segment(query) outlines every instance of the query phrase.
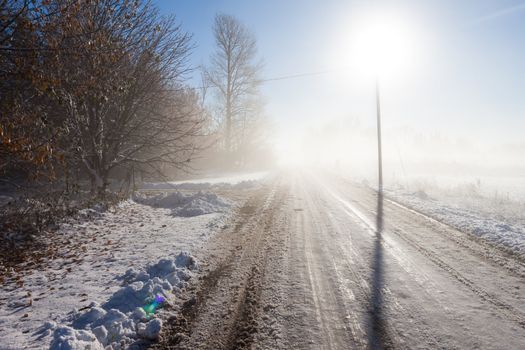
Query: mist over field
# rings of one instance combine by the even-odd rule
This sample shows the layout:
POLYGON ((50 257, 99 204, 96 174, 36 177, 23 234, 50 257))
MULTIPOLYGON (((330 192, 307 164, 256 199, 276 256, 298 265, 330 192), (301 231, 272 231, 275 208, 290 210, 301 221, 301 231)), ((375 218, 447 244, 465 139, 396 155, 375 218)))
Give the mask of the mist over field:
MULTIPOLYGON (((501 140, 476 138, 470 135, 455 136, 437 131, 421 131, 407 127, 385 127, 383 131, 383 154, 385 182, 387 186, 417 186, 421 187, 425 185, 450 188, 461 185, 479 187, 480 193, 490 196, 504 195, 516 200, 523 201, 525 193, 525 144, 502 139, 501 140)), ((373 182, 377 181, 377 134, 376 128, 364 125, 359 119, 348 118, 329 121, 307 127, 302 133, 291 136, 293 144, 279 159, 281 165, 321 166, 346 171, 348 175, 373 182)))

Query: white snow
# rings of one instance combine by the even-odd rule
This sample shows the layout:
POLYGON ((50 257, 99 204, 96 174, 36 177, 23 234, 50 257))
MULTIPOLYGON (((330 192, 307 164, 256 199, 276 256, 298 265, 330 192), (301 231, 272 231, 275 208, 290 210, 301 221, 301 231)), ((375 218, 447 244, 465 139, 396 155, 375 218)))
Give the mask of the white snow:
POLYGON ((163 259, 145 269, 130 269, 121 277, 126 285, 111 295, 107 301, 100 306, 95 302, 91 303, 90 308, 85 312, 75 314, 67 325, 58 326, 54 331, 50 348, 54 350, 69 349, 83 349, 91 347, 93 349, 107 349, 109 345, 111 349, 120 349, 125 348, 141 339, 153 340, 157 339, 162 327, 162 321, 156 317, 155 313, 146 314, 145 307, 159 296, 168 301, 176 297, 187 282, 191 277, 191 271, 196 269, 197 265, 193 257, 186 252, 182 252, 174 258, 163 259))
POLYGON ((134 196, 134 200, 139 203, 149 205, 158 208, 163 208, 172 209, 173 216, 190 217, 219 212, 223 212, 230 207, 230 203, 214 194, 209 192, 205 193, 200 191, 196 193, 184 193, 177 191, 175 192, 163 193, 153 196, 149 196, 139 194, 134 196))
POLYGON ((221 189, 249 189, 255 187, 262 180, 269 176, 269 172, 255 172, 253 173, 232 174, 219 177, 213 177, 201 179, 180 181, 151 183, 144 183, 142 187, 143 189, 156 190, 167 190, 171 189, 186 190, 198 190, 221 189))
POLYGON ((153 340, 157 339, 160 333, 162 326, 162 321, 157 318, 150 321, 145 324, 139 324, 138 329, 138 335, 146 339, 153 340))
POLYGON ((53 335, 53 340, 50 349, 55 350, 82 350, 86 349, 97 350, 101 350, 105 348, 99 343, 97 339, 92 332, 81 330, 76 330, 70 327, 64 326, 56 329, 53 335))
POLYGON ((158 333, 160 322, 145 323, 144 315, 139 309, 151 294, 157 293, 173 297, 184 286, 196 267, 196 262, 190 257, 199 251, 209 236, 224 226, 235 203, 224 200, 210 193, 161 194, 155 200, 164 199, 166 205, 156 207, 129 200, 105 211, 101 208, 93 208, 82 211, 76 219, 71 219, 61 225, 54 244, 66 246, 57 256, 44 262, 42 267, 28 267, 27 272, 5 281, 0 291, 0 349, 40 349, 48 347, 52 340, 56 349, 84 349, 87 343, 92 342, 103 344, 112 343, 117 339, 128 341, 135 340, 137 332, 144 338, 154 338, 158 333), (187 251, 192 253, 172 257, 178 251, 187 251), (176 201, 183 197, 183 205, 176 201))
POLYGON ((464 232, 472 234, 490 242, 504 249, 525 257, 525 222, 523 212, 519 214, 515 209, 522 204, 509 201, 505 203, 493 203, 491 199, 476 194, 476 198, 470 198, 463 193, 456 198, 450 196, 432 192, 430 194, 423 190, 409 191, 402 188, 395 188, 385 191, 392 198, 409 207, 440 221, 448 224, 464 232), (506 205, 513 206, 512 210, 501 210, 506 205))

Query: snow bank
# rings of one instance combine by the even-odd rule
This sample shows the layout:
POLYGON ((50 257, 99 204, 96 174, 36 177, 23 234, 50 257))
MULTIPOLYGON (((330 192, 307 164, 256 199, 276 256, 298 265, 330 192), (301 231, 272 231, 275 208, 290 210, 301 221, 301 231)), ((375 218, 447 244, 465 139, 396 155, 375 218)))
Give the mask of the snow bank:
POLYGON ((214 189, 231 190, 235 190, 250 189, 256 187, 260 182, 257 180, 248 180, 233 184, 229 183, 220 183, 198 182, 197 183, 189 182, 178 183, 174 182, 148 183, 143 184, 142 189, 157 190, 167 190, 171 189, 188 190, 210 190, 214 189))
POLYGON ((428 215, 440 221, 448 224, 464 232, 467 232, 486 240, 499 247, 519 255, 525 257, 525 224, 520 224, 519 222, 511 223, 503 221, 502 217, 493 213, 476 210, 467 209, 459 206, 446 203, 441 200, 435 200, 422 191, 411 192, 407 192, 400 190, 387 190, 390 197, 412 208, 428 215))
POLYGON ((152 206, 158 208, 163 208, 172 209, 173 216, 190 217, 219 212, 223 212, 231 206, 231 204, 213 193, 206 193, 201 191, 192 194, 177 192, 163 193, 153 196, 147 196, 139 194, 135 195, 134 200, 138 203, 152 206))
MULTIPOLYGON (((55 327, 43 330, 42 325, 50 320, 60 325, 72 326, 74 309, 86 310, 91 301, 106 302, 121 288, 134 282, 116 279, 123 276, 129 268, 142 269, 147 273, 146 266, 165 257, 173 257, 173 251, 186 250, 198 258, 203 252, 203 243, 228 224, 231 213, 231 207, 222 212, 192 217, 172 216, 172 209, 165 209, 139 204, 130 199, 101 212, 94 206, 86 214, 87 219, 76 215, 62 222, 56 234, 50 237, 50 243, 60 248, 56 255, 40 266, 21 265, 22 271, 12 278, 5 279, 0 285, 0 349, 43 349, 49 347, 55 327), (23 288, 18 284, 23 278, 23 288)), ((238 199, 234 197, 229 200, 233 207, 238 199)))
POLYGON ((102 349, 123 349, 134 343, 144 340, 152 340, 157 339, 162 328, 162 321, 156 317, 153 312, 147 313, 146 310, 152 310, 163 301, 168 302, 178 295, 191 277, 193 271, 199 267, 194 258, 186 252, 182 252, 174 258, 161 259, 155 264, 149 266, 145 269, 129 269, 124 275, 119 277, 124 283, 123 287, 117 291, 102 305, 92 302, 86 312, 73 315, 71 325, 62 325, 57 327, 52 324, 47 324, 42 328, 54 330, 50 350, 102 349), (158 303, 152 307, 153 303, 158 303))
POLYGON ((195 191, 202 190, 220 189, 227 190, 235 190, 250 189, 259 185, 261 181, 268 176, 268 172, 258 172, 254 173, 249 173, 211 178, 197 179, 183 181, 150 183, 145 183, 142 185, 142 189, 155 190, 168 190, 172 189, 179 190, 191 190, 195 191))

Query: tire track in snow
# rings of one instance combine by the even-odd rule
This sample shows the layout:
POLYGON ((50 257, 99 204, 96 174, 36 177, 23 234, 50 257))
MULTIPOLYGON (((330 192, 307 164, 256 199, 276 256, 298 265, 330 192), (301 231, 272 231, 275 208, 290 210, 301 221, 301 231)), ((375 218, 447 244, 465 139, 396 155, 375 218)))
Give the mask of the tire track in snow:
POLYGON ((425 248, 415 241, 408 238, 406 232, 398 228, 391 231, 403 240, 412 246, 436 265, 467 287, 481 298, 496 307, 496 308, 501 314, 517 323, 521 328, 525 329, 525 315, 510 305, 504 302, 495 296, 489 293, 466 277, 451 266, 443 261, 437 254, 425 248))
MULTIPOLYGON (((450 240, 486 262, 496 267, 502 267, 511 273, 521 278, 525 278, 525 260, 514 253, 508 251, 496 246, 473 234, 466 232, 450 224, 440 221, 432 216, 415 209, 391 198, 384 196, 385 202, 404 211, 407 211, 432 224, 437 228, 432 231, 439 234, 445 239, 450 240)), ((363 186, 346 179, 338 179, 342 184, 365 191, 369 194, 376 190, 369 188, 364 189, 363 186)), ((374 203, 370 203, 369 198, 360 197, 360 202, 366 202, 370 205, 374 205, 374 203)), ((385 205, 385 211, 390 209, 385 205)))
MULTIPOLYGON (((278 206, 275 206, 277 188, 275 186, 268 196, 261 209, 262 220, 263 222, 261 231, 256 237, 256 242, 250 247, 253 249, 245 249, 241 255, 239 263, 242 266, 251 265, 251 269, 246 281, 246 287, 241 291, 240 300, 235 317, 233 321, 233 325, 228 336, 228 341, 225 349, 249 349, 254 342, 255 336, 258 330, 257 317, 261 297, 263 278, 266 272, 268 255, 265 246, 268 241, 267 238, 272 234, 272 225, 274 221, 278 206)), ((282 191, 279 196, 284 197, 282 191)))
MULTIPOLYGON (((525 315, 507 303, 506 303, 477 285, 444 261, 434 252, 424 247, 409 237, 407 232, 398 227, 385 232, 391 232, 413 247, 427 258, 438 267, 445 271, 456 280, 468 288, 482 299, 494 306, 496 310, 505 317, 517 323, 521 328, 525 329, 525 315)), ((337 195, 325 185, 321 184, 326 190, 326 191, 341 203, 366 225, 371 231, 375 231, 375 225, 358 209, 350 203, 337 195)))
MULTIPOLYGON (((449 234, 445 237, 452 240, 457 244, 475 254, 483 258, 487 261, 498 265, 505 268, 512 273, 514 273, 521 277, 525 277, 525 261, 517 255, 515 254, 494 246, 477 236, 467 233, 468 236, 465 236, 463 240, 455 235, 452 238, 449 234), (484 248, 482 254, 478 250, 471 248, 473 247, 467 243, 474 241, 484 248), (500 258, 494 258, 494 251, 496 251, 503 254, 505 259, 503 262, 500 258), (517 269, 507 263, 503 263, 507 260, 512 260, 519 268, 517 269)), ((447 230, 458 231, 462 233, 459 229, 449 224, 440 221, 428 215, 390 198, 385 198, 385 201, 403 210, 409 211, 411 213, 447 230)), ((442 236, 445 236, 445 232, 437 230, 442 236)))
MULTIPOLYGON (((361 283, 356 283, 361 292, 360 298, 357 298, 351 288, 346 287, 343 275, 336 263, 333 252, 324 250, 323 258, 329 260, 330 266, 335 273, 337 283, 335 287, 339 290, 342 295, 347 297, 347 300, 357 302, 355 301, 367 299, 362 297, 368 293, 363 291, 363 283, 367 284, 365 280, 360 276, 356 274, 352 265, 347 266, 353 275, 353 281, 357 282, 361 280, 361 283)), ((346 315, 344 321, 350 330, 351 339, 353 343, 352 348, 364 349, 368 347, 366 333, 360 325, 359 319, 356 313, 356 308, 350 309, 347 305, 344 298, 338 302, 340 307, 343 307, 346 315)), ((311 215, 314 222, 318 227, 321 222, 327 222, 322 219, 321 213, 325 213, 318 207, 319 203, 314 200, 311 194, 303 188, 303 195, 308 207, 307 215, 311 215)), ((315 230, 317 234, 323 234, 322 241, 326 242, 330 242, 330 237, 326 237, 326 229, 319 228, 315 230)), ((330 245, 330 249, 337 249, 339 247, 336 243, 337 248, 330 245)), ((345 261, 349 259, 347 255, 345 261)))
POLYGON ((213 267, 193 289, 196 291, 181 308, 181 312, 171 319, 162 341, 154 346, 155 349, 175 348, 180 349, 247 349, 253 341, 253 336, 256 331, 256 325, 254 315, 257 311, 257 305, 260 276, 263 271, 259 262, 261 247, 266 232, 263 228, 268 226, 279 207, 276 198, 280 185, 275 181, 270 187, 258 190, 239 210, 239 218, 233 222, 233 226, 214 237, 209 252, 213 267))
MULTIPOLYGON (((344 271, 351 273, 353 281, 359 281, 357 285, 360 291, 360 298, 370 302, 371 288, 365 277, 355 271, 355 262, 362 266, 367 265, 360 255, 345 244, 339 244, 334 246, 339 254, 333 254, 337 256, 343 256, 346 258, 338 260, 338 263, 344 265, 344 271)), ((416 310, 413 306, 408 308, 401 305, 390 291, 388 287, 385 286, 380 290, 383 297, 385 310, 389 307, 399 315, 403 315, 403 319, 415 319, 416 310)), ((397 334, 401 334, 401 330, 394 324, 390 323, 386 323, 386 342, 388 346, 402 347, 403 342, 397 334)), ((423 334, 425 340, 429 346, 440 344, 430 329, 422 328, 418 328, 419 332, 423 334)), ((348 211, 343 208, 339 208, 347 215, 352 218, 352 221, 358 220, 358 224, 363 216, 356 215, 352 212, 348 211)), ((339 225, 331 213, 327 213, 328 219, 337 230, 342 231, 339 225)), ((382 246, 391 253, 393 248, 382 237, 381 242, 382 246)), ((369 233, 375 234, 375 229, 370 230, 370 226, 365 226, 369 233)), ((392 255, 399 261, 397 253, 392 255)), ((340 285, 345 289, 349 289, 342 284, 340 285)), ((333 258, 333 260, 334 267, 337 264, 333 258)), ((405 270, 405 266, 400 262, 400 264, 405 270)))
POLYGON ((363 348, 363 342, 364 338, 359 336, 355 326, 356 320, 354 312, 348 308, 343 297, 344 293, 340 288, 341 284, 336 271, 335 280, 331 280, 328 268, 333 267, 334 261, 330 251, 326 251, 326 235, 327 228, 323 226, 323 221, 320 216, 320 211, 309 191, 304 188, 304 179, 299 192, 306 205, 306 209, 300 213, 301 224, 298 231, 302 232, 308 275, 308 279, 314 299, 316 316, 325 336, 325 342, 318 344, 323 349, 347 349, 351 343, 351 348, 363 348), (336 332, 336 327, 334 327, 333 316, 338 317, 334 321, 343 325, 344 331, 336 332), (315 246, 319 251, 313 251, 315 246), (327 262, 332 263, 327 266, 327 262), (350 332, 346 331, 350 328, 350 332))

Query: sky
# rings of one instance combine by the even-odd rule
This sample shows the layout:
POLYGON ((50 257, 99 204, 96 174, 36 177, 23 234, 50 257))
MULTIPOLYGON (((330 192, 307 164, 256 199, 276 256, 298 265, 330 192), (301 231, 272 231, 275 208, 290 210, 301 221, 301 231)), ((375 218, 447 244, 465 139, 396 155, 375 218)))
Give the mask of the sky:
MULTIPOLYGON (((411 53, 404 58, 404 66, 395 76, 380 82, 383 123, 385 130, 409 129, 424 133, 442 134, 452 138, 465 138, 492 145, 523 144, 525 123, 525 0, 406 0, 402 1, 268 0, 261 1, 223 0, 154 0, 162 14, 175 14, 185 30, 192 33, 195 46, 191 59, 192 66, 205 65, 214 49, 211 27, 216 13, 232 14, 249 27, 257 38, 259 53, 264 62, 263 78, 270 78, 325 71, 329 73, 265 83, 262 90, 267 102, 266 111, 274 127, 273 137, 281 148, 290 145, 295 138, 304 138, 304 130, 314 130, 324 125, 350 122, 372 128, 375 124, 375 79, 358 73, 364 70, 353 59, 354 53, 351 43, 355 34, 360 32, 360 25, 379 12, 399 19, 404 26, 411 53)), ((197 69, 188 82, 196 87, 202 84, 197 69)))

